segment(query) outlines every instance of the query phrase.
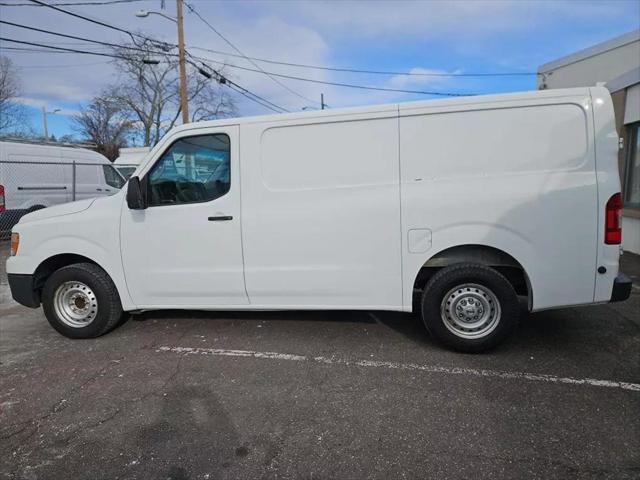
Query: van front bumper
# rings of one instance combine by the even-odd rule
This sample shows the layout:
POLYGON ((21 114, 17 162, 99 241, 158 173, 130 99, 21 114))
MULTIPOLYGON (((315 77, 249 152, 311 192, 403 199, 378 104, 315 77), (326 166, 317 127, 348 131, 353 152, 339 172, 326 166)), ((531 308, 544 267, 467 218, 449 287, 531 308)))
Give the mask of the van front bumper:
POLYGON ((15 301, 25 306, 32 308, 36 308, 40 306, 40 297, 38 293, 34 288, 33 274, 14 274, 8 273, 8 281, 12 296, 15 301))
POLYGON ((628 276, 623 273, 619 273, 617 277, 615 278, 613 287, 610 302, 618 302, 623 301, 629 298, 632 286, 632 281, 628 276))

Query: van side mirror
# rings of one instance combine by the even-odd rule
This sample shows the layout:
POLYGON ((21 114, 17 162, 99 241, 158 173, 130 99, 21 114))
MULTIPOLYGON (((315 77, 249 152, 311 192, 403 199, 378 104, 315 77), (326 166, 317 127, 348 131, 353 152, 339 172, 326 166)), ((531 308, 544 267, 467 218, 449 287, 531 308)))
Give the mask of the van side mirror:
POLYGON ((134 210, 142 210, 147 208, 146 196, 143 191, 142 185, 140 180, 138 176, 133 176, 128 180, 128 184, 126 197, 128 208, 134 210))

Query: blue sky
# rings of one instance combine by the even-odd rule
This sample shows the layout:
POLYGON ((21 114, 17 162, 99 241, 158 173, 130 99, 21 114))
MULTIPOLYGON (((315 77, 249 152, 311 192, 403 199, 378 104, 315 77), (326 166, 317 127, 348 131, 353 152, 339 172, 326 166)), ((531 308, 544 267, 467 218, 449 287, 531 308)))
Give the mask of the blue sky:
MULTIPOLYGON (((319 1, 270 0, 247 1, 190 0, 199 12, 247 55, 291 62, 380 70, 454 72, 535 72, 539 65, 640 27, 640 0, 584 1, 580 0, 400 1, 319 1)), ((41 106, 62 111, 49 116, 49 131, 57 136, 70 132, 70 116, 119 75, 107 59, 76 54, 55 54, 1 50, 19 67, 22 90, 21 101, 29 108, 34 129, 42 130, 41 106)), ((331 72, 261 64, 263 68, 279 73, 323 80, 395 88, 476 94, 535 89, 535 77, 441 78, 377 76, 331 72)), ((138 18, 133 14, 138 9, 160 10, 162 0, 140 0, 115 5, 62 7, 131 30, 143 32, 174 43, 176 36, 174 24, 160 17, 138 18)), ((40 7, 0 7, 0 17, 5 20, 116 43, 124 38, 119 33, 40 7)), ((282 79, 287 86, 306 97, 317 99, 324 92, 326 104, 335 107, 430 98, 420 95, 354 90, 282 79)), ((309 105, 262 74, 227 68, 228 74, 238 83, 291 110, 298 110, 309 105)), ((231 48, 196 17, 187 12, 185 16, 186 45, 230 52, 231 48)), ((78 45, 61 44, 66 40, 1 25, 2 36, 35 42, 83 48, 78 45)), ((238 104, 242 115, 266 113, 264 109, 239 97, 238 104)), ((211 59, 254 68, 244 60, 222 55, 207 54, 211 59)), ((165 14, 175 14, 175 1, 166 0, 165 14)), ((22 4, 28 0, 8 0, 22 4)))

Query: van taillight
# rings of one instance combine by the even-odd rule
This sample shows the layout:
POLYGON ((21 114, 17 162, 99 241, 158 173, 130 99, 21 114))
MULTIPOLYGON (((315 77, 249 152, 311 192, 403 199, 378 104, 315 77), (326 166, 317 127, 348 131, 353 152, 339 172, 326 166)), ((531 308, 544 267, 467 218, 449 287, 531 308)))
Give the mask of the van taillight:
POLYGON ((620 244, 622 238, 621 219, 622 199, 620 193, 615 193, 608 201, 606 205, 605 218, 605 244, 620 244))
POLYGON ((4 212, 5 210, 5 193, 4 186, 2 185, 0 185, 0 213, 4 212))

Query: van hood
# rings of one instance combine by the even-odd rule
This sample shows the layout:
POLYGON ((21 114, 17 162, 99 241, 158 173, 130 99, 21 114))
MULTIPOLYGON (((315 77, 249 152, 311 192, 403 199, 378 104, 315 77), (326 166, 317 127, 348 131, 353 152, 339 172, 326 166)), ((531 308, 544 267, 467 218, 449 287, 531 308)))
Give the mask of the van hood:
POLYGON ((77 213, 86 210, 95 202, 96 198, 92 198, 53 206, 51 207, 41 209, 27 214, 21 217, 19 224, 23 224, 55 217, 77 213))

